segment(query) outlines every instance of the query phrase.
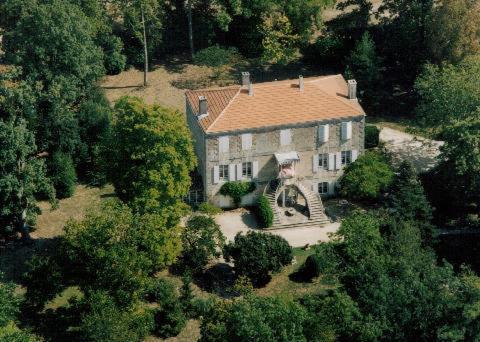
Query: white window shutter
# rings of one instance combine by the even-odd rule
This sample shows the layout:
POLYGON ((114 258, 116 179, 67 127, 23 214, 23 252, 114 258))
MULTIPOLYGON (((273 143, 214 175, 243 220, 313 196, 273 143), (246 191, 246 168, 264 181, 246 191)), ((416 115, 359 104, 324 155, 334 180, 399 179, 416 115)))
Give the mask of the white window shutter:
POLYGON ((246 133, 241 135, 242 150, 250 150, 252 146, 252 134, 248 133, 246 133))
POLYGON ((318 183, 313 183, 312 186, 312 190, 315 194, 318 193, 319 185, 318 183))
POLYGON ((238 180, 242 180, 242 163, 238 164, 236 164, 236 179, 238 180))
POLYGON ((236 167, 235 169, 235 164, 229 164, 228 169, 229 167, 229 181, 235 181, 236 179, 236 171, 235 173, 236 167))
POLYGON ((312 164, 313 173, 314 173, 318 172, 319 162, 319 156, 318 154, 314 154, 313 157, 313 166, 312 164))
POLYGON ((348 140, 352 138, 352 122, 350 121, 348 122, 347 123, 347 134, 346 139, 348 140))
POLYGON ((282 146, 290 145, 291 143, 291 133, 290 129, 280 130, 280 142, 282 146))
POLYGON ((337 152, 335 156, 335 166, 336 170, 340 170, 341 168, 341 152, 337 152))
POLYGON ((213 184, 218 184, 219 182, 219 165, 218 167, 217 165, 213 167, 213 184))
POLYGON ((222 136, 218 138, 219 151, 220 153, 224 153, 229 152, 229 136, 222 136))
POLYGON ((355 149, 351 151, 351 161, 354 162, 358 157, 358 150, 355 149))
POLYGON ((334 170, 335 168, 335 154, 331 153, 329 153, 328 156, 328 170, 334 170))
POLYGON ((319 142, 324 143, 328 141, 329 139, 329 125, 327 124, 325 125, 320 125, 318 130, 319 142))
POLYGON ((256 179, 257 177, 258 179, 258 161, 253 161, 252 164, 252 178, 256 179))
POLYGON ((333 195, 335 192, 335 182, 329 182, 328 185, 328 193, 329 195, 333 195))

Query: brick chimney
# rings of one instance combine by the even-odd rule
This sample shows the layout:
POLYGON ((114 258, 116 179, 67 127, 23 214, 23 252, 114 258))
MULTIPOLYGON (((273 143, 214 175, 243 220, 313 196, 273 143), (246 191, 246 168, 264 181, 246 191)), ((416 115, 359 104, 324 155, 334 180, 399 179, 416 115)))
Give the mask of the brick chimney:
POLYGON ((356 80, 352 79, 353 80, 348 80, 348 99, 353 100, 357 99, 357 84, 356 80))
POLYGON ((199 96, 199 107, 198 120, 199 120, 207 116, 208 116, 208 104, 207 100, 205 96, 199 96))
POLYGON ((245 86, 249 86, 251 82, 250 77, 250 73, 248 72, 243 72, 241 73, 242 79, 242 86, 247 87, 245 86))

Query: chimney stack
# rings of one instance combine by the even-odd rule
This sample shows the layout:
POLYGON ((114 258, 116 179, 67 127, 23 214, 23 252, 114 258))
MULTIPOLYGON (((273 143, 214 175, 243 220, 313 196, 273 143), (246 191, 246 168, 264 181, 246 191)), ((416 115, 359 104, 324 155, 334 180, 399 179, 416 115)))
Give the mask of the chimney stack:
POLYGON ((253 85, 251 81, 248 86, 248 94, 249 96, 253 96, 254 94, 253 85))
POLYGON ((242 77, 242 86, 249 86, 249 85, 251 82, 250 77, 250 73, 248 72, 243 72, 241 73, 242 77))
POLYGON ((348 80, 348 99, 353 100, 357 99, 357 84, 356 80, 352 79, 353 80, 348 80))
POLYGON ((299 78, 299 89, 302 93, 304 90, 304 80, 302 75, 300 75, 299 78))
POLYGON ((208 116, 208 105, 207 100, 205 96, 199 96, 199 109, 198 120, 199 120, 207 116, 208 116))

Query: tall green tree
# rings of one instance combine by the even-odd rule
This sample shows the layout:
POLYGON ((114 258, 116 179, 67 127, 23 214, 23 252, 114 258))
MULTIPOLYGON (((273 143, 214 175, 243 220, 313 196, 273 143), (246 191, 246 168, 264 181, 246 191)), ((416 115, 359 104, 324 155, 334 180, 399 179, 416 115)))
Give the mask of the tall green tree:
POLYGON ((190 133, 185 123, 185 119, 179 112, 156 105, 147 105, 141 99, 124 97, 118 101, 115 107, 114 121, 112 129, 112 135, 109 140, 107 160, 110 164, 109 168, 110 178, 115 187, 115 191, 121 199, 140 211, 155 211, 167 207, 177 205, 188 192, 190 184, 190 173, 196 164, 190 133))

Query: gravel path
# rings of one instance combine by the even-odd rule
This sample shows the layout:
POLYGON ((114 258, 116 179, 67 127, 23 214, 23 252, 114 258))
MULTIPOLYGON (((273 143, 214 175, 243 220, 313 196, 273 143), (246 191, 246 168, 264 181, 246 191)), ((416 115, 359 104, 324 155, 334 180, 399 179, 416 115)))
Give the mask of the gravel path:
POLYGON ((382 127, 380 134, 380 141, 384 143, 386 150, 392 154, 394 164, 397 165, 402 161, 406 160, 410 160, 418 172, 423 172, 428 170, 435 166, 437 162, 437 158, 440 152, 440 148, 444 142, 427 139, 400 131, 385 127, 382 127))
MULTIPOLYGON (((341 224, 336 222, 321 228, 298 228, 274 230, 269 230, 268 233, 275 234, 281 236, 287 240, 292 247, 302 247, 309 243, 311 245, 316 244, 320 241, 329 241, 328 233, 336 232, 341 224)), ((250 230, 260 231, 255 216, 247 210, 243 209, 236 209, 238 210, 228 211, 216 216, 216 221, 220 226, 228 241, 232 241, 237 233, 240 232, 246 233, 250 230)))

